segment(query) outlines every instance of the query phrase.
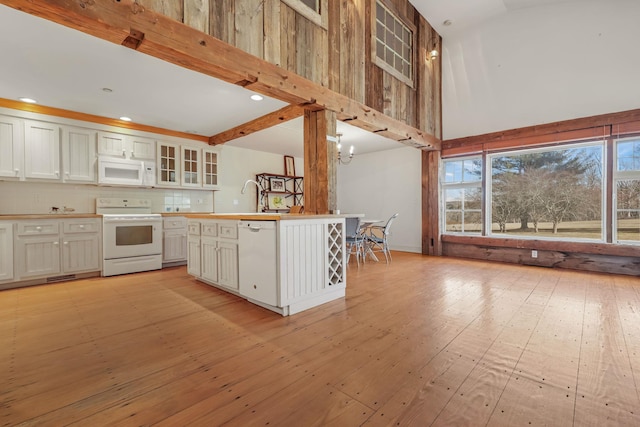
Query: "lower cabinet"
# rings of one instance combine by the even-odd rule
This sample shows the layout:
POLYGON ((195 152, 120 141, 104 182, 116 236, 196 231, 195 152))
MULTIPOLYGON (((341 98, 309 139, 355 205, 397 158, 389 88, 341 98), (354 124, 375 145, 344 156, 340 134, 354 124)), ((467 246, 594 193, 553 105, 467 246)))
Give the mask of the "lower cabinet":
POLYGON ((184 217, 165 217, 163 220, 163 265, 177 265, 186 263, 188 254, 187 247, 187 237, 188 233, 187 228, 187 219, 184 217))
POLYGON ((13 280, 14 276, 13 263, 14 258, 13 255, 13 222, 3 221, 0 224, 0 283, 13 280))
POLYGON ((237 221, 229 220, 220 220, 216 221, 206 220, 188 220, 188 273, 207 283, 223 287, 234 292, 238 292, 238 262, 237 221))
POLYGON ((15 250, 16 270, 14 280, 21 281, 42 278, 49 278, 62 275, 100 271, 101 254, 100 249, 100 233, 101 223, 98 218, 79 218, 59 220, 17 221, 16 226, 15 250))

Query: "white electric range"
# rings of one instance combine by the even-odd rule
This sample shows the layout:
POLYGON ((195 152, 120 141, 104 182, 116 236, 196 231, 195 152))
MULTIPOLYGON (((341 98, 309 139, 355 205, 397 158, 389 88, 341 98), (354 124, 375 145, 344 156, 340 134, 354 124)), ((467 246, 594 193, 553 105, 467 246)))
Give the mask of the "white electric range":
POLYGON ((151 213, 151 200, 143 199, 97 198, 96 203, 96 213, 103 215, 103 263, 102 276, 109 276, 160 269, 162 268, 162 215, 151 213))

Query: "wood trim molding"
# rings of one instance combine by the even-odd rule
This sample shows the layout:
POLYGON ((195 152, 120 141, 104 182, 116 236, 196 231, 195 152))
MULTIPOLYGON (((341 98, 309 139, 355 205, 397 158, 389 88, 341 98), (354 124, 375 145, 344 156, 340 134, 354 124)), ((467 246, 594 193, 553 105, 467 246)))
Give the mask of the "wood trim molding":
POLYGON ((589 254, 632 257, 636 257, 640 256, 640 246, 597 243, 572 242, 528 239, 508 238, 500 238, 480 236, 467 236, 449 235, 445 234, 441 236, 443 242, 486 247, 506 248, 540 250, 568 252, 589 254))
MULTIPOLYGON (((555 141, 562 138, 561 134, 566 132, 583 131, 587 132, 591 129, 598 128, 602 131, 603 127, 625 123, 640 121, 640 109, 626 111, 606 114, 556 122, 497 132, 461 138, 446 140, 442 142, 442 146, 443 152, 453 152, 452 149, 459 153, 463 152, 466 148, 478 150, 478 144, 491 144, 500 142, 520 140, 524 138, 548 137, 554 135, 556 136, 555 141)), ((466 151, 468 154, 472 151, 466 151)), ((604 135, 600 132, 600 136, 604 135)))
POLYGON ((41 114, 94 123, 128 129, 181 138, 208 143, 210 139, 206 136, 197 135, 181 132, 130 122, 83 113, 57 108, 27 103, 0 98, 0 107, 41 114))
POLYGON ((441 141, 434 136, 406 124, 347 97, 232 46, 214 37, 160 14, 144 8, 136 0, 104 1, 96 2, 60 0, 42 0, 37 2, 26 0, 2 0, 5 5, 117 44, 122 44, 130 35, 134 27, 141 41, 136 50, 168 62, 229 82, 249 88, 253 91, 296 105, 310 103, 337 113, 343 117, 358 118, 350 123, 368 130, 386 131, 386 136, 399 142, 426 150, 439 150, 441 141))

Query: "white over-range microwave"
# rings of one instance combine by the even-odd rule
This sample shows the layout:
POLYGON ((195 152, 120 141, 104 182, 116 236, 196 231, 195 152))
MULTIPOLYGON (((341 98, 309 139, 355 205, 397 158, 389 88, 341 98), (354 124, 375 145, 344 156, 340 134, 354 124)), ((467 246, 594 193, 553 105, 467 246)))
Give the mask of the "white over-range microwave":
POLYGON ((156 185, 155 170, 155 163, 151 161, 145 161, 134 159, 129 159, 101 156, 98 159, 98 184, 105 185, 118 185, 142 187, 152 187, 156 185))

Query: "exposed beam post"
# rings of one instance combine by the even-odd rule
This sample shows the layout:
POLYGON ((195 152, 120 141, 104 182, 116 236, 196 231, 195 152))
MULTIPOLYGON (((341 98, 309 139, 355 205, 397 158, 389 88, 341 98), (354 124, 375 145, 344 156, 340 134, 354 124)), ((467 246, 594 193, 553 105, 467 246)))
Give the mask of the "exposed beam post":
MULTIPOLYGON (((325 111, 315 111, 305 110, 304 118, 304 204, 306 213, 323 214, 329 213, 329 192, 328 154, 327 143, 327 120, 325 111)), ((335 196, 333 203, 335 206, 335 196)))
POLYGON ((438 184, 438 175, 440 159, 440 153, 436 151, 430 151, 428 152, 422 151, 422 158, 422 253, 426 255, 433 255, 438 256, 442 255, 442 247, 440 237, 439 221, 438 184))

